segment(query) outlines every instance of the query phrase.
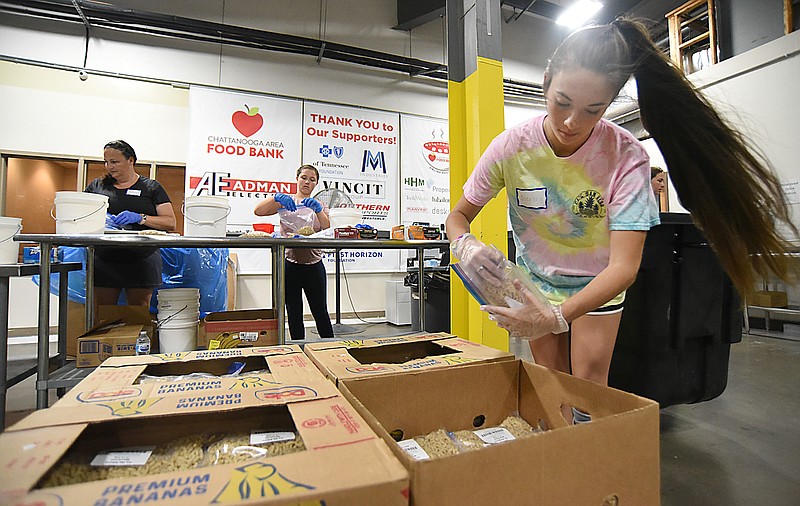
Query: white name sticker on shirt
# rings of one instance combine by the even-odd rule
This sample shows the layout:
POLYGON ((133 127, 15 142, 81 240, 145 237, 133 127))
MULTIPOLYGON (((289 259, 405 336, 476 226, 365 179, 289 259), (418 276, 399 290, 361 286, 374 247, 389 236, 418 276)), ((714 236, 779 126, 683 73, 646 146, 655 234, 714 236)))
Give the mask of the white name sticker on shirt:
POLYGON ((547 188, 520 189, 516 189, 517 204, 522 207, 533 209, 547 209, 547 188))
POLYGON ((133 196, 141 196, 141 190, 139 189, 128 189, 126 193, 126 195, 133 196))
POLYGON ((94 458, 89 465, 93 466, 140 466, 145 465, 156 446, 147 446, 145 447, 138 447, 122 448, 99 453, 94 458))

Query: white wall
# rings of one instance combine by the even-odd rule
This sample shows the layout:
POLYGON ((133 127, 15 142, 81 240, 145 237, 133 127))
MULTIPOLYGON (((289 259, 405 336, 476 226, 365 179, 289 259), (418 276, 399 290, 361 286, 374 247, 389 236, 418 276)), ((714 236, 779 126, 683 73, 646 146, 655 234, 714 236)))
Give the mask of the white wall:
MULTIPOLYGON (((764 153, 775 169, 783 183, 800 182, 800 163, 797 156, 798 128, 800 124, 800 41, 800 32, 795 32, 691 75, 690 80, 699 87, 731 125, 743 132, 747 140, 755 147, 764 153)), ((649 140, 644 143, 651 156, 652 163, 669 169, 653 141, 649 140)), ((670 186, 670 212, 686 212, 677 197, 674 187, 670 186)), ((794 203, 792 210, 794 223, 800 228, 800 205, 794 203)))

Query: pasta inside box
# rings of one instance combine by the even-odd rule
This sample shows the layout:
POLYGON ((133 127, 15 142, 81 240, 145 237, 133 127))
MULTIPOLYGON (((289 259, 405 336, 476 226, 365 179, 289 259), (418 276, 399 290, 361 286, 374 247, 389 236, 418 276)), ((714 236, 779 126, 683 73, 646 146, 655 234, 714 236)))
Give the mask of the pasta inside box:
POLYGON ((386 442, 411 473, 411 504, 419 505, 464 504, 542 505, 559 504, 659 504, 659 410, 656 402, 569 376, 519 360, 476 364, 455 368, 421 371, 416 373, 342 379, 338 387, 386 442))
POLYGON ((328 398, 269 405, 255 405, 236 410, 235 402, 201 414, 192 411, 205 401, 186 398, 184 412, 174 411, 158 417, 129 415, 55 427, 37 426, 16 430, 16 426, 0 436, 0 460, 5 470, 0 477, 0 489, 7 504, 92 504, 96 505, 135 504, 163 501, 181 505, 220 504, 330 504, 367 504, 371 498, 380 504, 407 505, 408 474, 385 445, 342 397, 323 392, 328 398), (328 419, 326 424, 311 422, 328 419))
POLYGON ((303 350, 332 382, 344 378, 396 373, 454 366, 483 361, 514 360, 514 355, 444 333, 429 334, 360 340, 307 343, 303 350))
POLYGON ((271 309, 251 309, 247 310, 223 311, 210 313, 201 321, 197 344, 199 348, 212 349, 223 349, 239 347, 266 346, 278 344, 277 330, 278 326, 275 311, 271 309))

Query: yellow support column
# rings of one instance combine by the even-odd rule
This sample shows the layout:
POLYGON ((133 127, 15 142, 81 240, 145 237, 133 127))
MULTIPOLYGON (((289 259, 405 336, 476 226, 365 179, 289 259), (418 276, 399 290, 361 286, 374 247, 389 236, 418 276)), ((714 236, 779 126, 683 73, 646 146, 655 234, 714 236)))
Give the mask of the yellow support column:
MULTIPOLYGON (((503 75, 501 58, 500 15, 500 0, 479 0, 470 3, 465 13, 465 1, 447 0, 449 62, 449 77, 448 88, 450 157, 450 200, 453 207, 463 194, 462 188, 481 155, 493 138, 504 129, 503 75)), ((451 276, 451 331, 460 337, 502 350, 508 351, 508 334, 487 318, 456 276, 451 276)), ((471 232, 486 244, 493 244, 507 255, 507 201, 504 191, 486 206, 471 225, 471 232)))

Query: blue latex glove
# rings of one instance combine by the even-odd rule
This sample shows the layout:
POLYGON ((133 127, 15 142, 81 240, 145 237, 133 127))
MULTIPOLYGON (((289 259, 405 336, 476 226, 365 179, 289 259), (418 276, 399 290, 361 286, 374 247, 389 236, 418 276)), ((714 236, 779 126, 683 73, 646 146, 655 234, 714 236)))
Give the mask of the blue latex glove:
POLYGON ((300 202, 307 207, 311 208, 315 213, 319 213, 323 210, 323 206, 320 202, 313 198, 305 198, 300 202))
POLYGON ((276 193, 274 196, 274 200, 280 204, 284 208, 290 211, 294 212, 297 208, 296 204, 293 198, 286 194, 282 193, 276 193))
POLYGON ((107 212, 105 224, 105 229, 110 230, 120 230, 120 227, 116 225, 115 221, 116 215, 111 214, 107 212))
POLYGON ((118 226, 123 226, 133 224, 139 224, 141 221, 141 214, 128 210, 124 210, 116 215, 114 219, 114 223, 118 226))

